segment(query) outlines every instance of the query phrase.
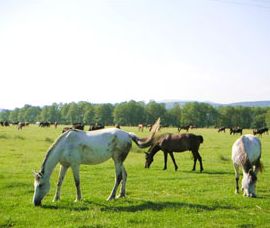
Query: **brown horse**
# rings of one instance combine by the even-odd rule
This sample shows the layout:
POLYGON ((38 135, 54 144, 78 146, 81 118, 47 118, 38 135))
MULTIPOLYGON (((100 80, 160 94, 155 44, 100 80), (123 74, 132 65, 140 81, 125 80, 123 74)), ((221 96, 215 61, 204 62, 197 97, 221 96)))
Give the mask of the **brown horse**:
POLYGON ((138 131, 141 132, 139 131, 143 132, 144 128, 144 124, 138 124, 138 131))
POLYGON ((186 126, 182 126, 178 127, 178 132, 180 133, 182 129, 187 131, 185 132, 188 132, 191 127, 191 125, 184 125, 186 126))
POLYGON ((166 134, 160 135, 155 137, 152 142, 151 145, 150 149, 146 153, 146 157, 145 168, 149 168, 153 160, 154 155, 161 149, 164 153, 164 170, 168 169, 167 168, 167 157, 168 153, 170 155, 175 167, 175 171, 177 171, 178 167, 175 161, 174 157, 173 152, 178 152, 191 151, 193 155, 194 160, 193 171, 196 169, 196 163, 198 159, 200 163, 200 170, 202 173, 203 169, 202 159, 199 153, 199 147, 202 142, 203 144, 203 138, 201 135, 187 134, 172 134, 168 133, 166 134))

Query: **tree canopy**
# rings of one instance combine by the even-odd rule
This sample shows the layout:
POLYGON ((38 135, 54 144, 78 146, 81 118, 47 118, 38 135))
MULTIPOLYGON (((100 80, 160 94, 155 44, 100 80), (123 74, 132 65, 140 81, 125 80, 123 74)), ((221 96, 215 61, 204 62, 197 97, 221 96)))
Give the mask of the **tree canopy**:
POLYGON ((17 108, 13 110, 3 110, 0 114, 0 121, 21 122, 27 122, 32 123, 44 121, 55 122, 63 124, 68 124, 80 122, 86 124, 100 123, 106 125, 112 125, 117 124, 129 126, 135 126, 141 123, 146 125, 154 123, 157 118, 160 117, 162 125, 171 126, 192 125, 198 127, 218 127, 223 126, 228 127, 257 128, 270 125, 270 107, 261 107, 223 106, 215 107, 207 103, 191 102, 181 106, 177 103, 171 109, 166 109, 165 104, 152 101, 148 103, 132 101, 119 103, 114 105, 109 103, 105 104, 94 104, 87 102, 74 102, 63 104, 54 103, 43 107, 27 105, 21 108, 17 108))

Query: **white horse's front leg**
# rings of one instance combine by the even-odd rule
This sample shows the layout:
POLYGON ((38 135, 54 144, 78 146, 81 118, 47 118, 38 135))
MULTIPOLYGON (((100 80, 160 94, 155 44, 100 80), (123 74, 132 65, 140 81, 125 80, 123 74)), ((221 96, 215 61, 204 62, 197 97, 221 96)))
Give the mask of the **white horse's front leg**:
POLYGON ((81 198, 80 182, 80 166, 78 165, 74 165, 70 168, 72 168, 73 174, 74 179, 76 188, 77 194, 75 202, 80 201, 82 197, 81 198))
POLYGON ((239 175, 240 177, 239 172, 239 166, 236 164, 234 164, 235 174, 235 193, 239 193, 239 175))
POLYGON ((54 197, 53 201, 57 201, 60 200, 61 191, 61 187, 65 176, 66 172, 69 167, 67 166, 60 165, 59 177, 58 180, 56 192, 54 197))

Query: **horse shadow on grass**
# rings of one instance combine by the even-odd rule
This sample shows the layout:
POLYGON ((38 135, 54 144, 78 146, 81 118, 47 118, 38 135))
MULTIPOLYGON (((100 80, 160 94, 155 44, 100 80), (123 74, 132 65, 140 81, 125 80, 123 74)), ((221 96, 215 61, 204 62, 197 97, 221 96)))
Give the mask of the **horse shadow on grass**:
POLYGON ((119 205, 117 201, 115 206, 113 202, 107 202, 101 203, 93 201, 87 200, 83 200, 83 203, 80 205, 63 204, 51 205, 43 205, 42 207, 43 209, 58 210, 82 211, 92 210, 94 208, 99 207, 101 211, 106 212, 136 212, 149 210, 156 211, 161 211, 167 209, 186 209, 193 210, 199 212, 209 211, 213 211, 221 209, 235 210, 238 208, 228 205, 210 205, 197 204, 181 202, 174 202, 142 201, 138 201, 123 199, 121 202, 129 205, 119 205))
POLYGON ((161 211, 165 209, 187 209, 194 210, 198 212, 201 211, 201 212, 206 211, 214 211, 218 209, 227 209, 231 210, 232 209, 237 209, 234 207, 230 206, 214 205, 212 206, 200 204, 196 204, 181 202, 159 202, 147 201, 143 201, 136 205, 120 206, 115 206, 111 205, 101 208, 101 211, 110 211, 131 212, 135 212, 148 210, 157 211, 161 211))
MULTIPOLYGON (((205 170, 202 172, 197 174, 201 174, 216 175, 230 175, 234 176, 235 174, 233 170, 231 171, 225 171, 209 170, 205 170)), ((194 171, 181 171, 184 173, 194 173, 194 171)))

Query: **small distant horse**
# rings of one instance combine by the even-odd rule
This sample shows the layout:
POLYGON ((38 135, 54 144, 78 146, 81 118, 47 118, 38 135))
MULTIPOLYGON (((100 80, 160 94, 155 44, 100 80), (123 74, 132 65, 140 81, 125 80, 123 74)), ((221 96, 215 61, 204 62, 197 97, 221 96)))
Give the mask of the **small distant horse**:
POLYGON ((77 123, 73 123, 72 126, 73 129, 84 130, 84 124, 79 122, 77 123))
POLYGON ((261 155, 261 144, 260 140, 256 137, 250 134, 242 136, 235 141, 232 147, 232 159, 235 172, 236 189, 235 192, 239 194, 239 183, 238 185, 239 177, 239 168, 241 167, 243 171, 242 188, 244 196, 251 197, 256 197, 255 189, 256 185, 257 177, 257 172, 262 171, 263 167, 260 161, 261 155))
POLYGON ((144 124, 138 124, 138 131, 141 132, 139 131, 143 132, 144 128, 144 124))
POLYGON ((218 129, 218 134, 220 132, 224 132, 225 134, 226 127, 222 127, 218 129))
POLYGON ((168 169, 167 168, 167 157, 168 153, 170 155, 175 167, 175 171, 177 171, 178 167, 175 161, 174 157, 173 152, 178 152, 191 151, 193 155, 194 160, 193 169, 191 170, 195 171, 196 167, 196 163, 198 159, 200 163, 200 170, 202 173, 203 169, 202 159, 199 153, 199 148, 201 143, 203 143, 203 138, 201 135, 187 134, 164 134, 159 136, 154 137, 153 141, 150 148, 147 153, 146 151, 145 153, 146 155, 145 168, 149 168, 154 159, 153 158, 156 153, 161 149, 164 153, 164 170, 168 169))
POLYGON ((89 131, 100 130, 100 129, 104 129, 106 127, 102 124, 97 123, 95 124, 91 124, 89 128, 89 131))
POLYGON ((254 129, 253 132, 254 136, 255 135, 259 134, 261 137, 263 133, 265 133, 269 134, 268 129, 267 127, 262 127, 264 128, 254 129))
POLYGON ((22 128, 26 126, 26 123, 24 122, 19 122, 17 128, 18 130, 22 130, 22 128))
POLYGON ((115 126, 113 127, 120 129, 121 129, 121 128, 120 124, 115 124, 115 126))
POLYGON ((111 158, 113 159, 115 167, 115 174, 116 174, 114 186, 108 200, 112 200, 115 199, 117 189, 120 183, 122 183, 120 194, 120 197, 125 197, 127 174, 123 163, 127 156, 131 148, 132 142, 133 141, 141 148, 149 147, 160 123, 160 119, 158 119, 149 137, 145 139, 138 138, 135 134, 126 132, 120 129, 114 128, 110 128, 87 132, 73 129, 63 133, 54 143, 49 149, 43 162, 41 169, 38 173, 35 173, 33 202, 35 206, 41 205, 41 201, 49 191, 50 187, 50 177, 56 165, 60 162, 60 170, 56 193, 54 199, 56 201, 60 199, 60 192, 63 180, 67 170, 70 166, 72 169, 77 192, 76 200, 81 200, 80 177, 79 171, 80 169, 80 164, 89 164, 93 165, 102 163, 111 158))
POLYGON ((243 133, 243 129, 238 127, 236 128, 230 128, 230 135, 231 135, 234 134, 232 135, 239 133, 241 136, 243 133))
POLYGON ((190 125, 184 125, 186 126, 182 126, 178 127, 178 132, 180 133, 182 129, 185 130, 187 131, 185 132, 188 132, 190 128, 190 125))
POLYGON ((39 127, 50 127, 50 122, 46 121, 43 121, 39 123, 39 127))

